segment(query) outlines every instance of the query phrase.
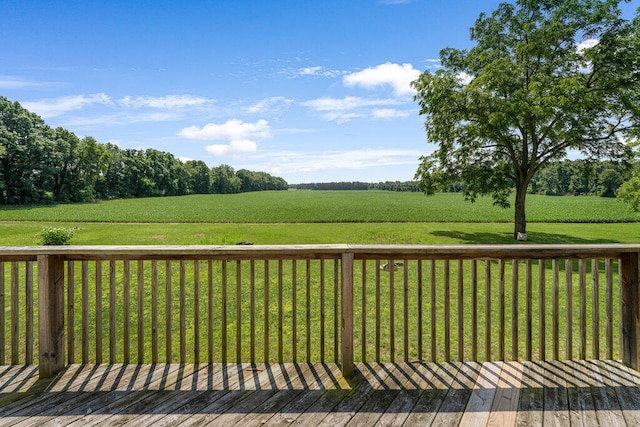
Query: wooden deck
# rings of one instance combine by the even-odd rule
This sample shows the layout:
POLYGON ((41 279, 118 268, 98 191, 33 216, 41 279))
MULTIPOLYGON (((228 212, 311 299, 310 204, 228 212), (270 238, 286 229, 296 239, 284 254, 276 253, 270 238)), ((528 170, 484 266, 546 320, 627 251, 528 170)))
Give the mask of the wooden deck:
POLYGON ((37 366, 0 366, 0 425, 151 425, 155 427, 182 425, 286 425, 290 424, 339 426, 346 425, 550 425, 640 425, 640 374, 615 361, 580 361, 559 362, 415 363, 390 363, 356 364, 356 375, 350 379, 343 378, 336 364, 181 365, 70 365, 53 380, 38 380, 37 366))

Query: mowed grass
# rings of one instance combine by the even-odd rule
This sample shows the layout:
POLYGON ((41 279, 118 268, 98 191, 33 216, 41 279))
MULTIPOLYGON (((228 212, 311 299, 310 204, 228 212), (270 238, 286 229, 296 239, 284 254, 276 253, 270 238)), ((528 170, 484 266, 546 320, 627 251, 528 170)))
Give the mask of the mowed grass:
MULTIPOLYGON (((503 209, 494 205, 489 197, 480 198, 474 203, 466 202, 460 193, 443 193, 428 197, 420 193, 405 193, 381 191, 284 191, 279 192, 263 192, 228 195, 195 195, 175 197, 116 200, 92 203, 43 206, 3 206, 0 210, 0 220, 19 221, 76 222, 193 223, 342 223, 455 222, 478 223, 501 222, 513 222, 513 209, 503 209)), ((527 201, 527 220, 531 222, 606 223, 634 222, 640 220, 640 214, 629 212, 624 204, 614 199, 584 196, 576 197, 567 196, 561 197, 529 195, 527 201)))
MULTIPOLYGON (((508 223, 322 223, 240 224, 186 223, 157 224, 153 223, 91 223, 17 222, 0 222, 0 246, 25 246, 40 245, 38 234, 44 227, 51 226, 75 227, 76 231, 71 241, 72 245, 232 245, 239 242, 251 242, 257 245, 276 244, 494 244, 518 244, 513 238, 513 225, 508 223)), ((582 223, 531 223, 528 227, 529 243, 560 244, 635 243, 640 242, 640 223, 612 223, 604 224, 582 223)))

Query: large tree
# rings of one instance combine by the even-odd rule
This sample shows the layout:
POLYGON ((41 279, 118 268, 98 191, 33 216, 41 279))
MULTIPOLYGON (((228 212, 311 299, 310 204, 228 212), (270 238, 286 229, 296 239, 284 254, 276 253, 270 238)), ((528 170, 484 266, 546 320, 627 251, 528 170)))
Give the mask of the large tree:
POLYGON ((515 217, 514 238, 526 231, 525 200, 528 186, 535 174, 550 162, 565 158, 569 150, 579 151, 586 157, 620 157, 627 152, 625 138, 640 128, 640 17, 625 21, 619 8, 620 0, 517 0, 514 4, 503 3, 490 15, 481 14, 471 29, 471 39, 476 44, 466 51, 447 47, 440 52, 441 70, 421 74, 412 84, 425 122, 428 140, 438 146, 432 154, 422 157, 416 177, 427 194, 431 194, 449 181, 462 179, 466 184, 465 197, 472 201, 479 195, 491 195, 497 205, 510 206, 510 194, 515 190, 515 217))

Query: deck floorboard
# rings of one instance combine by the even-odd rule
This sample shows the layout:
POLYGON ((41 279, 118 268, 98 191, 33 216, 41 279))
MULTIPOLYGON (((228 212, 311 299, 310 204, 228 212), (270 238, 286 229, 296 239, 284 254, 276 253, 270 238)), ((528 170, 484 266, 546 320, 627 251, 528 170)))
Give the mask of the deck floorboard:
POLYGON ((497 426, 566 425, 640 425, 640 374, 615 361, 572 360, 542 362, 358 363, 353 378, 342 378, 338 365, 314 363, 198 365, 191 364, 127 365, 69 365, 53 380, 39 380, 37 366, 0 366, 0 424, 4 426, 40 426, 145 425, 157 427, 221 425, 272 426, 304 425, 347 426, 374 425, 386 426, 459 425, 497 426))

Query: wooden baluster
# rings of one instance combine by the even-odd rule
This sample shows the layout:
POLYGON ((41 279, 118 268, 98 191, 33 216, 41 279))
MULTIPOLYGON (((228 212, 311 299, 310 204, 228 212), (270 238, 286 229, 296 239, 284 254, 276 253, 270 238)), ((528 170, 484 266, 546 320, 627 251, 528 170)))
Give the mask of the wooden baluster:
POLYGON ((436 261, 431 259, 430 292, 431 318, 431 361, 435 362, 437 358, 437 349, 436 328, 437 327, 436 316, 436 261))
POLYGON ((139 364, 144 363, 144 294, 144 260, 138 260, 137 265, 137 276, 138 306, 137 324, 138 328, 138 343, 137 354, 138 352, 137 360, 139 364))
POLYGON ((338 363, 340 359, 340 353, 339 351, 341 344, 339 337, 340 312, 341 306, 339 305, 341 285, 340 284, 340 260, 336 259, 334 261, 334 362, 338 363))
POLYGON ((532 335, 533 329, 533 311, 532 296, 533 292, 532 273, 532 264, 531 259, 527 259, 526 262, 526 345, 525 343, 526 351, 526 360, 532 360, 532 349, 533 339, 532 335))
POLYGON ((567 326, 566 349, 566 357, 568 360, 572 359, 573 338, 572 334, 573 328, 573 303, 572 292, 573 288, 572 269, 572 260, 568 259, 565 262, 566 296, 567 326))
POLYGON ((458 361, 463 361, 464 359, 464 289, 464 269, 462 260, 458 260, 457 284, 458 296, 458 361))
POLYGON ((306 278, 305 282, 306 286, 305 290, 306 296, 306 357, 306 361, 308 364, 311 360, 311 270, 311 261, 306 259, 306 278))
POLYGON ((269 336, 270 338, 269 327, 269 310, 270 306, 269 293, 269 261, 265 259, 264 264, 264 329, 264 362, 269 364, 269 351, 270 343, 269 336))
POLYGON ((208 341, 207 343, 208 347, 208 363, 211 364, 214 362, 214 281, 213 260, 208 260, 207 265, 208 291, 207 289, 208 303, 208 335, 207 333, 208 341))
POLYGON ((179 266, 179 320, 180 342, 179 347, 180 359, 179 357, 180 363, 186 363, 186 261, 181 259, 179 266))
POLYGON ((505 265, 504 260, 500 259, 499 262, 499 361, 505 361, 505 337, 506 333, 505 322, 505 265))
MULTIPOLYGON (((28 366, 33 364, 34 338, 34 318, 33 275, 33 261, 26 261, 25 282, 25 306, 26 304, 25 313, 25 362, 28 366)), ((64 281, 61 285, 64 286, 64 281)))
POLYGON ((130 345, 130 321, 131 323, 130 314, 130 282, 131 278, 130 265, 130 260, 124 260, 123 273, 123 306, 124 328, 123 348, 124 354, 124 364, 130 364, 130 358, 131 348, 130 345))
MULTIPOLYGON (((473 259, 471 263, 471 281, 472 287, 471 294, 472 292, 471 323, 472 347, 472 361, 478 361, 478 325, 477 321, 478 317, 478 293, 477 270, 477 260, 473 259)), ((445 323, 448 316, 445 311, 445 323)))
POLYGON ((5 308, 5 263, 2 261, 0 261, 0 365, 5 365, 5 339, 6 341, 5 332, 5 317, 6 313, 5 308))
POLYGON ((19 312, 19 262, 12 262, 11 275, 11 364, 16 365, 20 364, 19 355, 19 321, 20 317, 19 312))
POLYGON ((255 299, 255 261, 251 259, 250 264, 250 362, 255 364, 255 350, 256 342, 255 337, 256 327, 255 310, 256 312, 255 299))
POLYGON ((158 264, 157 260, 152 260, 152 271, 151 294, 151 307, 152 311, 151 324, 152 348, 152 364, 157 364, 159 360, 158 357, 158 264))
POLYGON ((222 260, 221 283, 222 287, 221 292, 221 338, 221 363, 227 363, 227 339, 227 285, 228 273, 227 269, 228 265, 228 260, 222 260))
POLYGON ((609 360, 613 360, 613 259, 607 258, 605 264, 606 298, 606 358, 609 360))
POLYGON ((375 273, 376 281, 375 285, 376 299, 375 303, 376 317, 375 344, 375 361, 380 363, 381 331, 381 291, 380 260, 376 260, 376 275, 375 273))
POLYGON ((103 336, 102 307, 102 261, 98 260, 96 263, 96 271, 95 269, 96 278, 95 282, 96 296, 95 300, 96 304, 95 315, 96 319, 95 326, 95 332, 96 340, 95 345, 96 357, 95 364, 101 364, 103 355, 103 336))
POLYGON ((417 299, 418 297, 417 306, 417 333, 418 337, 417 348, 418 355, 417 359, 422 361, 423 357, 423 261, 418 259, 417 264, 417 299))
POLYGON ((591 262, 592 272, 591 270, 592 280, 592 317, 593 327, 592 331, 593 347, 593 352, 592 357, 597 360, 600 359, 600 308, 599 301, 600 297, 599 284, 599 259, 592 259, 591 262))
POLYGON ((279 259, 278 264, 278 362, 283 364, 283 261, 279 259))
MULTIPOLYGON (((67 264, 67 358, 69 364, 74 364, 75 362, 75 305, 75 289, 74 285, 75 279, 75 266, 73 261, 68 261, 67 264)), ((0 346, 3 346, 3 340, 0 338, 0 346)), ((2 364, 3 357, 0 357, 0 364, 2 364)), ((3 268, 0 264, 0 270, 3 268)))
POLYGON ((82 261, 82 364, 89 364, 89 299, 88 294, 89 282, 88 278, 89 270, 88 261, 82 261))
POLYGON ((395 264, 394 260, 389 260, 387 264, 389 267, 389 322, 390 338, 389 336, 390 344, 390 351, 389 355, 391 363, 395 362, 395 264))
POLYGON ((491 261, 486 259, 485 264, 485 281, 486 285, 485 302, 486 307, 485 308, 486 317, 485 332, 485 352, 487 361, 491 361, 492 357, 491 350, 491 337, 492 333, 491 312, 491 261))
POLYGON ((116 364, 117 353, 116 344, 116 260, 110 260, 109 265, 109 364, 116 364))
POLYGON ((341 338, 342 371, 344 377, 351 377, 354 373, 353 345, 354 341, 353 329, 354 325, 353 300, 353 271, 354 253, 342 253, 342 278, 341 295, 342 299, 341 308, 342 318, 341 338))
POLYGON ((403 265, 404 269, 403 284, 404 284, 403 289, 403 330, 404 334, 403 338, 404 360, 405 364, 409 362, 409 265, 408 267, 409 262, 405 258, 403 265))
POLYGON ((194 363, 200 363, 200 260, 194 260, 194 306, 193 310, 194 320, 194 346, 193 350, 194 354, 194 363))
POLYGON ((295 364, 297 361, 297 264, 296 260, 292 260, 292 360, 295 364))
MULTIPOLYGON (((170 260, 166 260, 165 265, 165 342, 165 349, 166 363, 172 363, 173 360, 172 337, 172 264, 170 260)), ((128 295, 127 291, 124 295, 128 295)), ((126 278, 129 275, 125 275, 126 278)))
POLYGON ((580 312, 579 316, 580 330, 579 357, 582 361, 586 359, 586 353, 587 341, 586 337, 587 325, 586 313, 587 315, 586 290, 586 262, 582 257, 579 261, 579 300, 580 312))
MULTIPOLYGON (((366 322, 367 318, 366 312, 367 312, 366 286, 367 282, 366 277, 367 272, 366 265, 366 260, 362 260, 362 288, 361 311, 361 317, 362 315, 361 324, 361 349, 362 353, 361 358, 363 363, 367 361, 367 326, 366 322)), ((321 283, 323 282, 322 275, 321 277, 321 283)), ((321 295, 321 301, 324 299, 321 295)), ((321 339, 322 344, 323 339, 321 339)))
POLYGON ((546 287, 546 281, 545 277, 546 271, 546 264, 545 260, 538 260, 539 268, 539 300, 540 312, 539 316, 540 322, 540 336, 539 343, 540 351, 539 356, 540 360, 546 360, 546 287))
POLYGON ((516 361, 519 359, 518 340, 518 302, 519 294, 518 290, 519 286, 519 276, 518 261, 513 259, 512 264, 512 335, 512 360, 516 361))

